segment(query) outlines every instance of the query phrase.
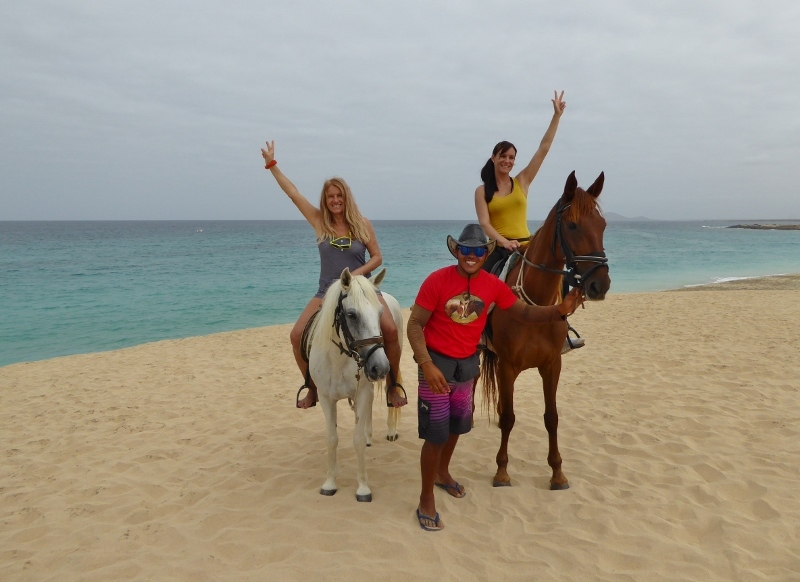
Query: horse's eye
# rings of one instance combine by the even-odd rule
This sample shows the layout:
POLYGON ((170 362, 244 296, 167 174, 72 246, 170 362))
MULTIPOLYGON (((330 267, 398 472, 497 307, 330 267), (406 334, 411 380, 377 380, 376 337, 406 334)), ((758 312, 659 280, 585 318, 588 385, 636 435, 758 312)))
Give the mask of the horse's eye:
POLYGON ((567 223, 567 228, 570 230, 577 230, 578 226, 575 222, 571 222, 571 221, 567 223))
POLYGON ((356 312, 354 311, 348 311, 347 314, 347 318, 352 321, 356 321, 358 318, 358 316, 356 312))

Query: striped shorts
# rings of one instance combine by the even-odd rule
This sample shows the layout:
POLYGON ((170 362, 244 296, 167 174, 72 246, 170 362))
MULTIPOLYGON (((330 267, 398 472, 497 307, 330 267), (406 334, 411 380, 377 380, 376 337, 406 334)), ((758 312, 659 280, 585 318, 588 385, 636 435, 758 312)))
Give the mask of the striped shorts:
POLYGON ((418 390, 418 437, 434 444, 443 444, 447 442, 450 434, 466 434, 471 430, 472 422, 472 380, 459 383, 453 382, 449 384, 451 391, 447 394, 440 394, 432 393, 419 367, 418 372, 419 385, 418 390))

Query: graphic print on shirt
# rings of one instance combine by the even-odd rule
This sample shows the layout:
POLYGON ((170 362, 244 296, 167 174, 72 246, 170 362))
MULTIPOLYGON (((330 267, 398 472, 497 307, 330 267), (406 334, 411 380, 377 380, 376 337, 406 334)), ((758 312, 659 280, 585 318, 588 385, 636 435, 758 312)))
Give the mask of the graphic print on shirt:
POLYGON ((476 296, 471 295, 468 291, 464 292, 452 298, 445 303, 445 313, 449 316, 452 321, 462 324, 468 324, 476 320, 481 314, 485 308, 485 304, 483 300, 476 296))

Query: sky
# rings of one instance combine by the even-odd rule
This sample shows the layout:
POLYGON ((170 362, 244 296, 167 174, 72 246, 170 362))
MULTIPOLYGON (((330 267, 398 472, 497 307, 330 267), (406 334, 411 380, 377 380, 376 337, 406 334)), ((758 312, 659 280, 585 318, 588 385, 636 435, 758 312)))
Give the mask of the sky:
POLYGON ((324 180, 337 174, 348 182, 363 214, 371 219, 466 220, 474 217, 474 193, 481 169, 496 142, 509 139, 518 148, 518 171, 533 156, 552 115, 553 90, 563 91, 567 106, 552 148, 529 192, 529 219, 543 218, 562 192, 567 175, 575 169, 579 184, 588 187, 602 170, 606 177, 601 203, 607 212, 658 219, 731 219, 800 218, 796 168, 800 155, 800 3, 795 0, 653 1, 625 0, 544 2, 536 0, 273 1, 32 0, 5 5, 0 30, 0 220, 101 220, 302 219, 264 167, 259 148, 274 139, 279 167, 315 205, 324 180))

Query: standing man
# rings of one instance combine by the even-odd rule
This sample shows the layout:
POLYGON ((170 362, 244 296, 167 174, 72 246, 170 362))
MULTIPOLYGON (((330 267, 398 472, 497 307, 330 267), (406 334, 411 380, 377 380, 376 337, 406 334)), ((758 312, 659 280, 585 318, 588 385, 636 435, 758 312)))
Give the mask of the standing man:
POLYGON ((507 310, 522 323, 545 323, 564 318, 580 305, 578 291, 574 290, 566 296, 561 304, 545 307, 528 305, 516 297, 504 283, 481 268, 497 243, 488 239, 480 225, 470 224, 464 228, 457 241, 448 235, 447 245, 458 264, 435 271, 424 280, 413 306, 406 333, 419 367, 418 408, 418 436, 424 440, 420 458, 422 486, 417 513, 420 526, 427 531, 438 531, 445 528, 435 507, 434 485, 456 498, 464 497, 467 490, 450 475, 449 464, 460 434, 470 432, 472 417, 472 385, 479 372, 478 344, 486 323, 488 307, 493 303, 500 309, 507 310))

